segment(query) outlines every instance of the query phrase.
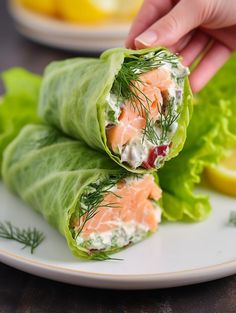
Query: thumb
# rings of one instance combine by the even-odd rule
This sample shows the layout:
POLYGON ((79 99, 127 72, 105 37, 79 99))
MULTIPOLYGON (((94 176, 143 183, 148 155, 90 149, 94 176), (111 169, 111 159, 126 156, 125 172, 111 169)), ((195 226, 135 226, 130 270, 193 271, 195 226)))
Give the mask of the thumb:
POLYGON ((196 1, 182 0, 176 4, 170 12, 160 19, 135 39, 135 45, 137 49, 154 46, 161 45, 169 47, 177 43, 182 37, 193 29, 199 26, 203 21, 201 20, 203 15, 201 11, 204 7, 204 2, 199 0, 196 1))

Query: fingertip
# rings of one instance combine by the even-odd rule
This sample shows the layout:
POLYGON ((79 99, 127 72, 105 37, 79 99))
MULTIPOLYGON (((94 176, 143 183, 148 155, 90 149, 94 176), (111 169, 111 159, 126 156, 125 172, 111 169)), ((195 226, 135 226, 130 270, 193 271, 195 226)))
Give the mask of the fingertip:
POLYGON ((125 47, 129 49, 133 48, 132 47, 132 42, 130 38, 128 37, 125 41, 125 47))
POLYGON ((204 85, 197 77, 192 77, 190 76, 189 80, 191 88, 191 89, 194 94, 199 92, 204 86, 206 83, 206 81, 204 85))
POLYGON ((137 37, 135 39, 135 44, 136 48, 140 49, 142 48, 146 48, 154 46, 158 39, 158 37, 157 33, 153 30, 148 30, 146 31, 137 37))
POLYGON ((138 39, 135 39, 134 44, 135 44, 135 48, 137 49, 141 49, 148 48, 148 46, 144 43, 138 39))
POLYGON ((219 42, 215 42, 204 56, 200 63, 198 65, 194 70, 190 76, 190 82, 193 92, 195 93, 201 90, 224 64, 229 58, 231 54, 231 53, 230 49, 219 42))
POLYGON ((201 54, 205 54, 204 53, 211 42, 211 38, 205 33, 199 30, 198 30, 191 40, 188 44, 180 53, 183 59, 182 63, 186 66, 190 66, 196 59, 200 57, 201 54))
POLYGON ((182 60, 182 64, 187 67, 189 67, 192 63, 193 62, 189 62, 191 61, 186 57, 180 53, 182 60))

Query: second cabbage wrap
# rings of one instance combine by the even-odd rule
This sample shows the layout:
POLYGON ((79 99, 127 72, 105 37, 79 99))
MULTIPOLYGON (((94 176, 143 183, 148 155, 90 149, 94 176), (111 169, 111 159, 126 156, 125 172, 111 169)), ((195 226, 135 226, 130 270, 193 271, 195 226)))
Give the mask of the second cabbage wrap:
POLYGON ((161 197, 161 191, 158 186, 156 176, 151 174, 139 175, 126 172, 105 155, 91 149, 82 142, 69 139, 56 130, 47 126, 31 125, 23 128, 20 133, 4 152, 3 167, 3 178, 6 185, 46 219, 52 225, 57 228, 66 239, 69 247, 75 256, 82 258, 102 260, 108 258, 108 255, 137 242, 156 231, 161 215, 161 210, 158 202, 161 197))

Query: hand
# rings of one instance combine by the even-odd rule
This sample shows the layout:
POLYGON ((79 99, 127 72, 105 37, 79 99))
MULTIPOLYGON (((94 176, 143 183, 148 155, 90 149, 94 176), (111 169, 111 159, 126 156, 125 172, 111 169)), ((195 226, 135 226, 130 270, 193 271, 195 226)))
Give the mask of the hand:
POLYGON ((143 5, 133 23, 126 42, 128 48, 138 49, 157 46, 159 45, 167 47, 174 52, 180 54, 183 58, 183 63, 187 66, 189 66, 205 51, 204 57, 190 76, 190 81, 193 91, 198 92, 227 60, 232 52, 236 50, 236 0, 182 0, 178 1, 164 0, 144 0, 143 5))

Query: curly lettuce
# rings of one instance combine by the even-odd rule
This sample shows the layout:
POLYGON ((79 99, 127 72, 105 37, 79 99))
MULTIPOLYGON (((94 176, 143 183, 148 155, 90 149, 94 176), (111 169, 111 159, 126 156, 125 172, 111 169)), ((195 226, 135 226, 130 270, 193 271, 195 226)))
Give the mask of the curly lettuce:
POLYGON ((41 83, 41 77, 25 70, 21 68, 12 68, 2 73, 2 77, 6 92, 4 96, 0 100, 0 177, 1 175, 1 170, 2 156, 3 152, 6 147, 16 136, 20 130, 25 124, 30 123, 35 123, 39 122, 39 118, 37 115, 37 105, 39 94, 40 87, 41 83))
POLYGON ((173 221, 180 220, 188 220, 197 221, 205 219, 211 211, 211 205, 207 196, 195 194, 193 190, 195 185, 200 182, 203 169, 207 166, 218 163, 228 149, 236 145, 236 95, 234 91, 235 80, 234 75, 236 68, 236 54, 231 59, 203 90, 197 96, 192 119, 191 119, 187 133, 187 139, 183 149, 177 157, 166 163, 164 167, 158 172, 161 187, 164 191, 163 198, 164 215, 166 219, 173 221))

